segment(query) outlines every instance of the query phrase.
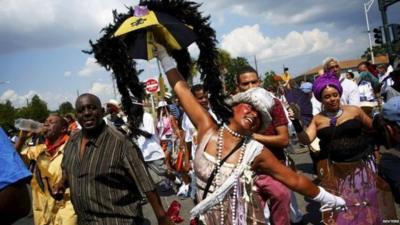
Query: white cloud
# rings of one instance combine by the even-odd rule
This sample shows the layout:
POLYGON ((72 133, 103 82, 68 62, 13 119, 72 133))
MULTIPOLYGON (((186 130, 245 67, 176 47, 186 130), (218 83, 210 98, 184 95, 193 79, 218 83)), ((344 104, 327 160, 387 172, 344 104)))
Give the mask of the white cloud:
POLYGON ((349 41, 341 42, 330 37, 329 34, 318 29, 307 30, 302 32, 292 31, 288 33, 285 37, 270 38, 262 33, 258 24, 251 26, 245 26, 235 29, 228 34, 222 36, 221 47, 231 53, 233 57, 241 56, 246 57, 256 55, 261 60, 266 59, 269 61, 273 61, 287 59, 293 57, 305 55, 313 53, 322 53, 328 51, 332 53, 344 49, 353 42, 349 41))
POLYGON ((48 109, 53 110, 57 110, 60 104, 67 101, 71 102, 73 105, 76 97, 70 94, 55 93, 49 92, 40 93, 34 90, 29 90, 27 93, 23 94, 18 94, 15 90, 9 89, 4 92, 0 97, 0 102, 5 102, 8 100, 11 102, 14 107, 19 108, 23 107, 27 105, 27 101, 30 101, 34 95, 38 95, 40 99, 41 99, 47 103, 47 105, 48 109))
POLYGON ((102 103, 106 103, 109 99, 120 99, 120 96, 117 90, 116 91, 117 96, 114 96, 114 92, 113 85, 111 82, 106 83, 98 82, 94 82, 88 92, 93 94, 99 97, 102 103))
POLYGON ((30 101, 32 97, 36 94, 39 94, 35 91, 31 90, 26 93, 27 94, 19 95, 15 90, 9 89, 8 88, 0 97, 0 102, 4 102, 8 100, 14 105, 12 106, 19 107, 26 106, 27 101, 30 101))
POLYGON ((84 69, 83 67, 78 73, 79 76, 88 77, 95 73, 95 72, 102 71, 103 69, 96 61, 96 59, 92 57, 88 57, 85 63, 84 69))
POLYGON ((87 43, 89 38, 97 38, 100 30, 112 21, 112 10, 116 9, 120 12, 128 12, 125 6, 134 6, 136 3, 129 0, 109 0, 105 1, 89 0, 71 0, 67 2, 60 0, 2 0, 0 3, 0 29, 2 31, 2 38, 0 41, 0 53, 10 52, 30 48, 53 47, 79 43, 80 44, 87 43))
POLYGON ((70 71, 65 71, 64 73, 64 77, 68 77, 71 76, 72 72, 70 71))

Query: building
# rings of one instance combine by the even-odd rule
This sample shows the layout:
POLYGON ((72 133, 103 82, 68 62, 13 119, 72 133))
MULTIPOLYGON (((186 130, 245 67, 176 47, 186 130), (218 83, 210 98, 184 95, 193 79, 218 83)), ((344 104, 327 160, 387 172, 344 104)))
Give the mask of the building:
MULTIPOLYGON (((343 74, 347 72, 353 72, 357 77, 358 73, 358 69, 357 67, 361 62, 366 61, 368 61, 364 58, 359 58, 361 59, 355 59, 339 61, 339 64, 341 68, 341 73, 343 74)), ((318 74, 318 70, 319 71, 322 69, 323 65, 321 64, 309 70, 303 74, 295 77, 296 78, 292 78, 297 82, 302 81, 300 80, 310 81, 314 80, 314 76, 318 74)), ((389 64, 389 60, 387 56, 379 56, 375 57, 375 65, 388 64, 389 64)))

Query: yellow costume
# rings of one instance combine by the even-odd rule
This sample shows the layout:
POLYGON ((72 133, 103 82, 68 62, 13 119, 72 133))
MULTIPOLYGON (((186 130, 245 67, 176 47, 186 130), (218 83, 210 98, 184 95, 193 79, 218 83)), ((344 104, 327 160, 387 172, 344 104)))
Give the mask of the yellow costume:
POLYGON ((73 225, 77 224, 77 218, 70 197, 70 192, 69 187, 66 191, 63 200, 57 201, 50 195, 50 191, 57 182, 59 182, 62 176, 61 162, 64 154, 64 149, 65 143, 57 149, 56 153, 52 156, 48 153, 46 145, 42 144, 24 149, 21 153, 25 160, 36 160, 36 165, 33 173, 33 177, 31 183, 34 221, 35 225, 42 225, 46 224, 57 225, 73 225))

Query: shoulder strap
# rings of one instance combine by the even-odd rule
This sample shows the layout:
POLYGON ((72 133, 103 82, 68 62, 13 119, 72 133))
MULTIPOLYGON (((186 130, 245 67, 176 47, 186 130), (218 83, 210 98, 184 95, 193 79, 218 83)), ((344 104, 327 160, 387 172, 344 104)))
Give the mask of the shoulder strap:
MULTIPOLYGON (((215 177, 215 176, 217 172, 217 167, 215 167, 208 180, 207 179, 207 183, 203 193, 202 199, 205 199, 207 195, 212 182, 215 177)), ((220 161, 219 167, 223 165, 226 160, 235 152, 241 147, 245 140, 245 138, 242 138, 233 149, 220 161)))

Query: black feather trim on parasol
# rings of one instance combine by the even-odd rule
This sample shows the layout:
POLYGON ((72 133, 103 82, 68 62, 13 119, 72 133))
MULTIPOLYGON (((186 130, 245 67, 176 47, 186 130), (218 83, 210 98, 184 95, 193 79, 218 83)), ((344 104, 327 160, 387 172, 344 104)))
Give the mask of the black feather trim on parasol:
MULTIPOLYGON (((193 2, 182 0, 163 0, 161 1, 141 1, 139 5, 145 5, 151 10, 163 12, 173 16, 184 23, 192 27, 194 32, 198 38, 196 42, 200 51, 198 62, 198 68, 201 74, 201 78, 204 82, 204 87, 210 94, 210 101, 212 108, 216 114, 221 120, 226 122, 232 114, 230 107, 224 101, 225 97, 221 80, 219 66, 217 62, 217 53, 215 32, 210 26, 209 17, 202 17, 199 11, 200 4, 193 2)), ((122 97, 121 101, 123 109, 128 117, 128 124, 133 136, 141 135, 143 132, 138 128, 142 122, 143 108, 135 107, 132 97, 141 102, 144 98, 145 94, 143 85, 139 82, 135 61, 129 56, 128 47, 121 39, 112 37, 115 32, 118 28, 126 19, 134 14, 133 8, 130 8, 126 14, 119 14, 114 10, 114 23, 109 25, 103 29, 104 35, 94 43, 90 41, 92 50, 83 52, 93 54, 99 64, 108 70, 112 70, 113 76, 116 81, 118 89, 122 97)), ((188 50, 185 48, 180 50, 172 50, 171 55, 177 61, 178 69, 186 80, 190 73, 191 59, 188 50)))

